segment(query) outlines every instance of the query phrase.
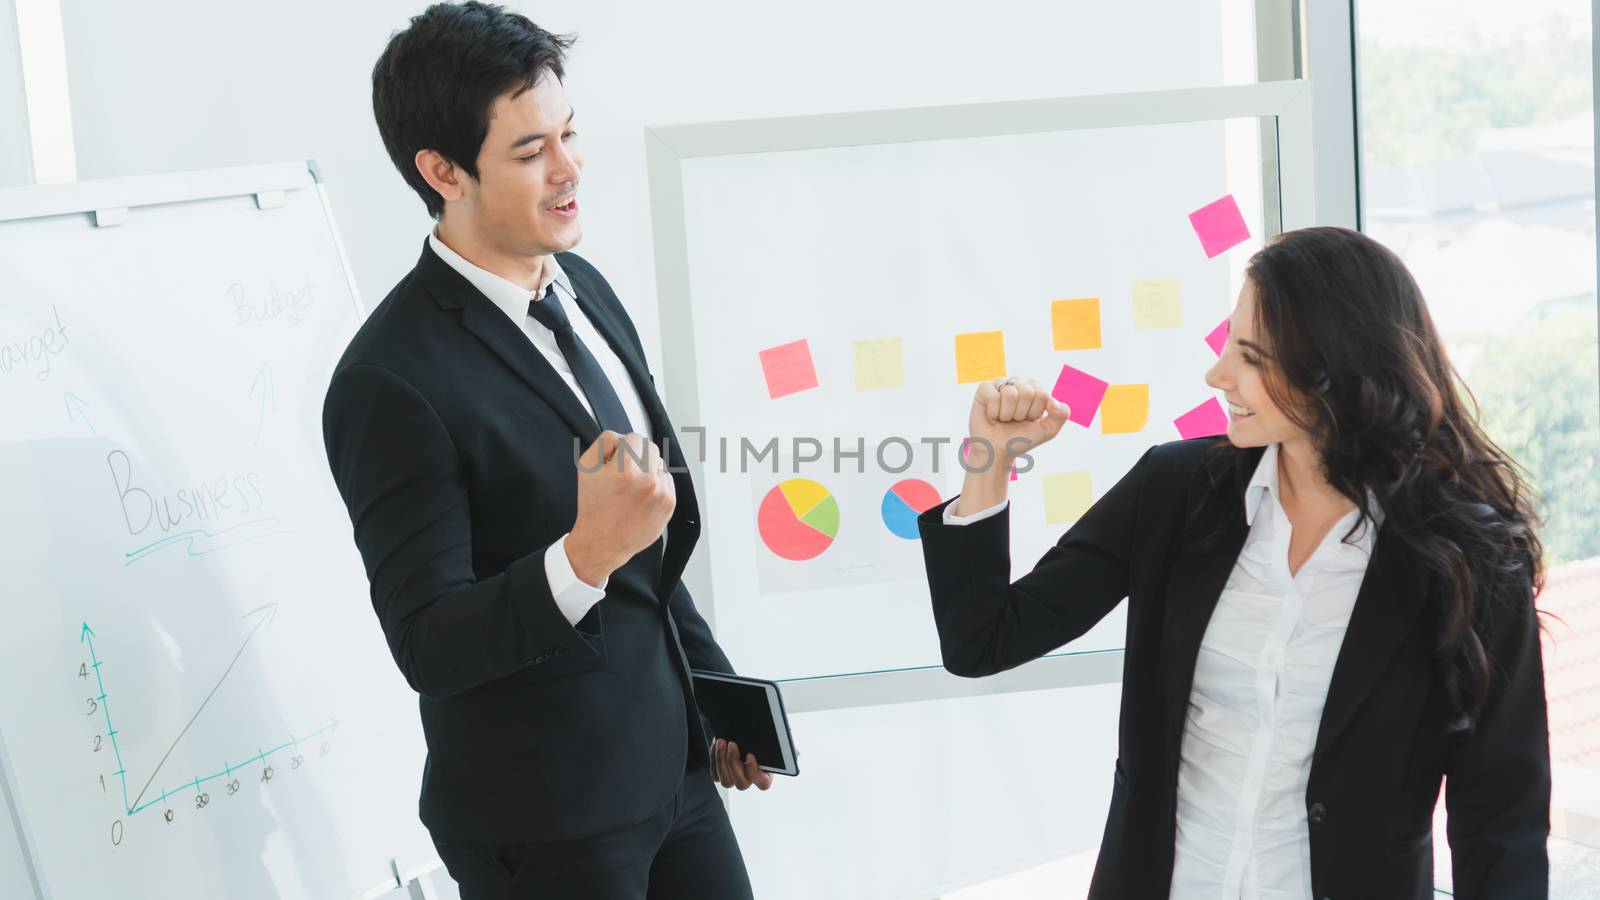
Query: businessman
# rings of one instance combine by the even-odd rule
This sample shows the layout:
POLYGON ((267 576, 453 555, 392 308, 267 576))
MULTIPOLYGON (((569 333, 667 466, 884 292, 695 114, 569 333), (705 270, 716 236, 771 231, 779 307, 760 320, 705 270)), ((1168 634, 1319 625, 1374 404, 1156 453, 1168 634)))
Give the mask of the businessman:
POLYGON ((373 106, 387 154, 436 220, 415 266, 374 310, 336 366, 323 409, 324 438, 333 476, 350 514, 377 615, 397 664, 418 695, 428 750, 419 813, 465 900, 530 898, 742 900, 752 895, 741 853, 715 786, 767 788, 772 781, 751 756, 705 732, 688 670, 733 671, 679 578, 700 532, 694 489, 629 315, 595 267, 578 256, 581 153, 562 78, 571 38, 552 35, 518 14, 475 2, 433 5, 392 37, 373 70, 373 106))

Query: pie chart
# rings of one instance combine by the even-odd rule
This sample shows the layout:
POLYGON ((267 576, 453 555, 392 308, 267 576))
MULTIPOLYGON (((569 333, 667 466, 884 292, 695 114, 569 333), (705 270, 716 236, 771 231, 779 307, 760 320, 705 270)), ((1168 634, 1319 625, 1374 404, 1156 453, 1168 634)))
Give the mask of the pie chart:
POLYGON ((838 503, 832 494, 818 482, 804 478, 792 478, 779 483, 764 496, 758 511, 758 530, 763 542, 773 553, 787 560, 802 561, 816 557, 830 547, 837 535, 840 518, 838 503))
POLYGON ((882 518, 887 528, 898 537, 909 540, 918 540, 920 535, 916 519, 921 513, 941 502, 941 498, 937 490, 929 483, 920 479, 908 478, 897 482, 885 493, 881 507, 882 518))

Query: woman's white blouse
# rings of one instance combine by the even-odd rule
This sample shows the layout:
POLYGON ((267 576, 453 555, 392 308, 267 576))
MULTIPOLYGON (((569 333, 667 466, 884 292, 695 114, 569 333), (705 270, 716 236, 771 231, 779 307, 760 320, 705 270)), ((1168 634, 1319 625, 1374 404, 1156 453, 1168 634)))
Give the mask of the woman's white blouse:
POLYGON ((1278 444, 1268 447, 1246 489, 1245 510, 1250 530, 1200 643, 1180 754, 1175 868, 1170 897, 1224 900, 1302 900, 1312 896, 1309 839, 1305 797, 1313 749, 1330 680, 1375 539, 1375 529, 1366 526, 1346 544, 1342 539, 1358 517, 1354 509, 1335 525, 1292 578, 1287 564, 1291 528, 1278 496, 1278 444))
MULTIPOLYGON (((1302 900, 1311 896, 1310 851, 1305 798, 1312 753, 1330 679, 1375 539, 1375 529, 1366 525, 1346 543, 1342 539, 1358 518, 1354 509, 1334 526, 1295 575, 1289 573, 1288 552, 1291 527, 1279 499, 1277 443, 1266 449, 1244 493, 1248 535, 1200 643, 1181 747, 1177 797, 1175 863, 1170 897, 1185 900, 1302 900)), ((1003 504, 963 518, 947 514, 944 521, 962 525, 998 512, 1003 504)), ((1369 506, 1381 527, 1383 513, 1369 493, 1369 506)))

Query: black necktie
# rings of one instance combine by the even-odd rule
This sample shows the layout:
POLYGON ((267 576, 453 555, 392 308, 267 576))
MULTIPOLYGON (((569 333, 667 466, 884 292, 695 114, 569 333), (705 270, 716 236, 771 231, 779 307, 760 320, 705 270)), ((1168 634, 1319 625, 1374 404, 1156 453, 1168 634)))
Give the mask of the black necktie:
POLYGON ((583 393, 588 399, 600 427, 621 434, 630 433, 633 429, 616 392, 595 357, 577 336, 571 323, 556 294, 555 285, 553 281, 543 298, 530 301, 529 315, 536 321, 553 331, 558 345, 583 393))

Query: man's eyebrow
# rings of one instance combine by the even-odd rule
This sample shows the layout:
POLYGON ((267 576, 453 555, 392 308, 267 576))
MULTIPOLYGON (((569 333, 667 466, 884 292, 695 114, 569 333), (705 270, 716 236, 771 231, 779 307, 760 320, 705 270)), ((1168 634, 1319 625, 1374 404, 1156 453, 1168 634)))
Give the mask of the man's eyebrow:
MULTIPOLYGON (((509 149, 515 150, 528 144, 543 140, 547 138, 549 134, 543 133, 524 135, 509 145, 509 149)), ((575 114, 575 109, 571 109, 565 123, 570 124, 575 114)))

